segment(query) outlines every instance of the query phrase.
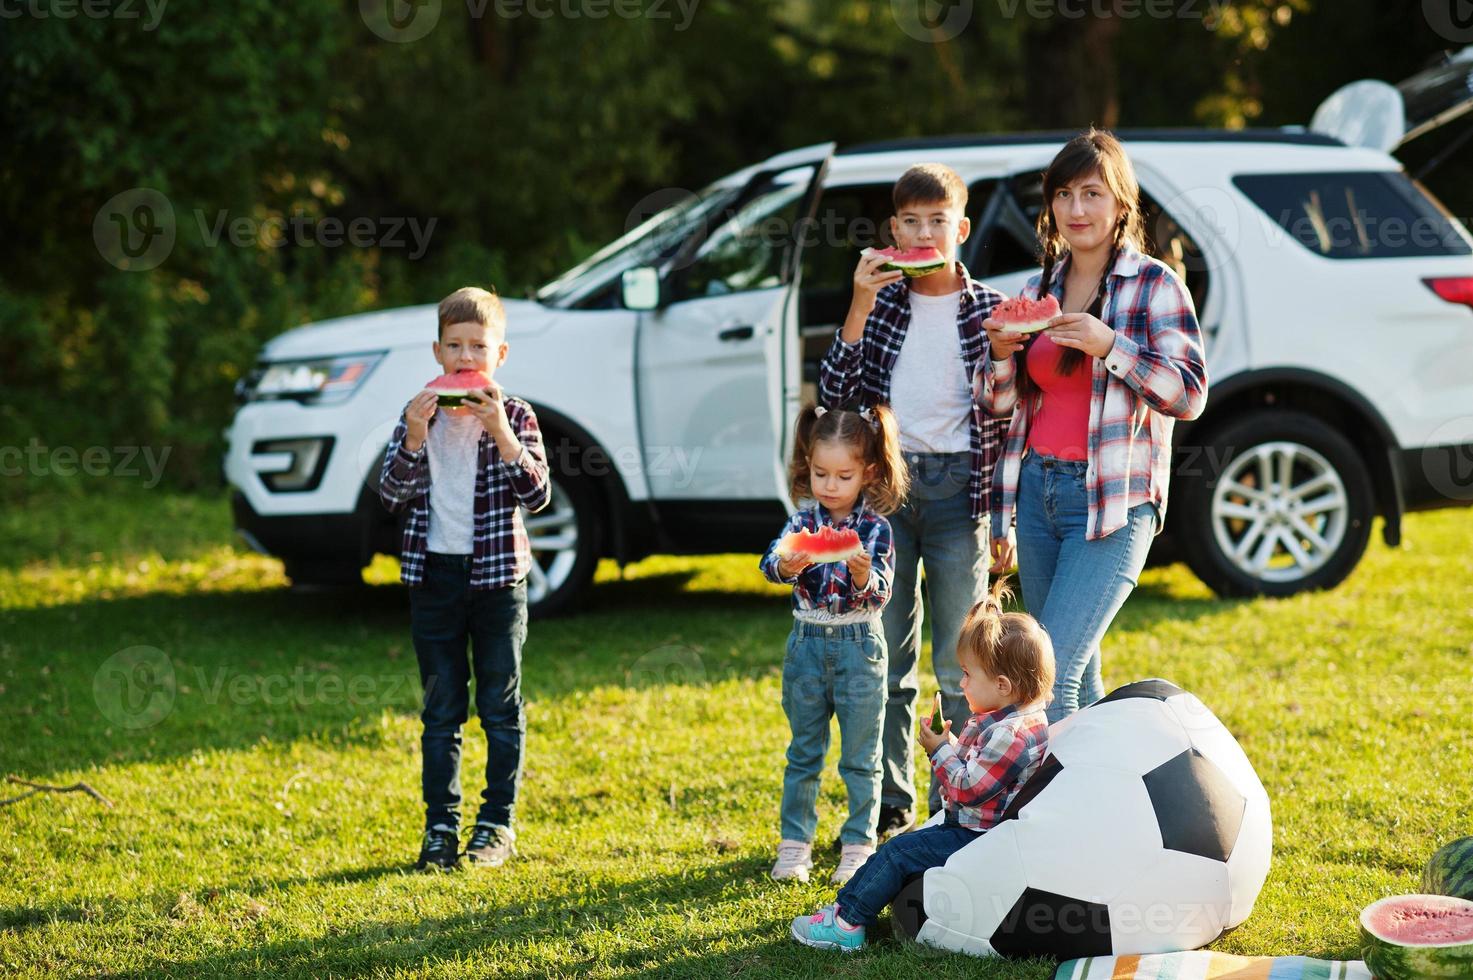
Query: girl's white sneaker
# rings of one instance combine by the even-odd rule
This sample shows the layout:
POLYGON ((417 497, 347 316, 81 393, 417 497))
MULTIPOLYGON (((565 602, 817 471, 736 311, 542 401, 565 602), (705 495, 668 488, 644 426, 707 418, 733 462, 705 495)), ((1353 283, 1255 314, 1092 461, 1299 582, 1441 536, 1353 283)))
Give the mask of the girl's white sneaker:
POLYGON ((796 880, 802 882, 808 882, 809 872, 812 867, 811 844, 799 841, 784 839, 779 842, 777 859, 770 872, 772 880, 796 880))
POLYGON ((862 844, 858 845, 842 845, 839 862, 832 875, 831 882, 837 885, 842 885, 848 882, 862 865, 875 853, 875 848, 869 845, 862 844))

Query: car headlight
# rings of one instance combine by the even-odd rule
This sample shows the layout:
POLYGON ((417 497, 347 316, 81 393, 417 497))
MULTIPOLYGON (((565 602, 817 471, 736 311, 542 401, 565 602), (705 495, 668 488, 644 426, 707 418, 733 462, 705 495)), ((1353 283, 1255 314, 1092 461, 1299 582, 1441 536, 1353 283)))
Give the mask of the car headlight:
POLYGON ((335 357, 263 363, 237 384, 236 392, 239 402, 290 399, 318 404, 342 401, 361 385, 384 356, 384 351, 335 357))

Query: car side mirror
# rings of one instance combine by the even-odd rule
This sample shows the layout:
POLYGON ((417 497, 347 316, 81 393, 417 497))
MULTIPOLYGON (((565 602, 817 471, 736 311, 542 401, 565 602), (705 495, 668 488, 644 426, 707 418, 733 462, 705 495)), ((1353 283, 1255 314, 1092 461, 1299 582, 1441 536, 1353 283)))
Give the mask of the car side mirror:
POLYGON ((622 275, 622 303, 627 310, 644 311, 658 309, 660 302, 660 283, 657 269, 646 266, 625 270, 622 275))

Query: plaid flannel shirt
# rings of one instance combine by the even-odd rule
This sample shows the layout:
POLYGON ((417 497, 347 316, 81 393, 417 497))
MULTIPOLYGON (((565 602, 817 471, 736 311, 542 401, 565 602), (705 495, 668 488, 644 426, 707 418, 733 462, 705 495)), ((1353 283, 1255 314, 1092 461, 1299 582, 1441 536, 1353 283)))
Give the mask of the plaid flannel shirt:
MULTIPOLYGON (((1127 524, 1128 510, 1141 503, 1153 503, 1164 526, 1174 421, 1198 418, 1206 404, 1208 384, 1202 337, 1191 294, 1169 267, 1129 246, 1120 252, 1107 281, 1103 321, 1115 331, 1114 347, 1105 358, 1091 358, 1092 380, 1087 455, 1088 540, 1102 539, 1127 524)), ((1019 478, 1031 420, 1039 409, 1043 393, 1036 388, 1029 399, 1020 399, 1014 359, 996 362, 988 358, 973 378, 976 404, 995 415, 1013 414, 994 487, 991 530, 993 538, 1005 536, 1013 521, 1019 478)), ((1061 302, 1069 256, 1058 264, 1050 290, 1061 302)), ((1021 295, 1037 299, 1042 273, 1032 278, 1021 295)))
POLYGON ((988 713, 972 715, 964 726, 955 746, 944 739, 929 759, 949 817, 954 814, 960 826, 979 831, 989 830, 996 824, 1023 784, 1038 769, 1046 754, 1049 731, 1045 711, 1040 707, 1023 713, 1015 704, 988 713))
POLYGON ((842 522, 834 523, 822 504, 815 503, 813 508, 799 510, 791 516, 781 535, 771 543, 759 566, 765 577, 776 584, 793 585, 792 607, 795 617, 818 621, 855 613, 868 614, 868 618, 878 618, 890 596, 893 573, 892 531, 888 520, 874 511, 861 496, 854 509, 842 522), (846 562, 815 563, 795 577, 785 578, 779 573, 777 547, 785 536, 800 530, 814 531, 824 526, 855 529, 872 560, 870 575, 864 589, 854 589, 846 562))
MULTIPOLYGON (((483 430, 480 436, 473 508, 473 551, 469 586, 476 591, 512 586, 529 572, 533 560, 521 510, 533 513, 545 507, 550 498, 548 465, 538 422, 530 404, 509 396, 504 403, 508 420, 524 448, 517 460, 503 461, 495 441, 483 430)), ((432 486, 427 443, 411 454, 404 446, 407 427, 402 415, 382 464, 379 492, 381 501, 394 514, 409 506, 409 514, 404 527, 401 554, 401 581, 408 586, 418 586, 423 578, 429 527, 429 496, 432 486)))
MULTIPOLYGON (((828 409, 858 405, 889 404, 893 372, 911 321, 910 282, 905 278, 880 290, 860 340, 850 345, 843 340, 841 327, 820 365, 818 401, 828 409)), ((982 324, 995 306, 1005 298, 1001 293, 971 278, 963 264, 956 264, 963 281, 957 323, 966 378, 974 378, 979 365, 989 360, 987 336, 982 324)), ((979 520, 988 513, 992 476, 1008 421, 991 416, 977 403, 969 421, 972 470, 969 491, 973 520, 979 520)))

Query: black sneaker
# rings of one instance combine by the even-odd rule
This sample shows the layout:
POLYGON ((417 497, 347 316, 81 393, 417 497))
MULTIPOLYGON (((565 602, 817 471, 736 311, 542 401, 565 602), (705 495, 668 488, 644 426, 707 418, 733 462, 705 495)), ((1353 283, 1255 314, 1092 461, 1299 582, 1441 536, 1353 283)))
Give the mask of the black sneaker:
POLYGON ((477 825, 468 843, 465 854, 468 864, 477 867, 496 867, 501 865, 516 853, 513 834, 506 828, 498 826, 477 825))
MULTIPOLYGON (((914 810, 881 803, 878 816, 876 836, 879 844, 894 836, 914 829, 916 822, 914 810)), ((840 837, 835 837, 829 848, 836 853, 841 852, 842 844, 840 837)))
POLYGON ((458 836, 454 831, 432 829, 425 832, 421 850, 418 860, 414 866, 416 870, 454 870, 458 864, 458 836))

